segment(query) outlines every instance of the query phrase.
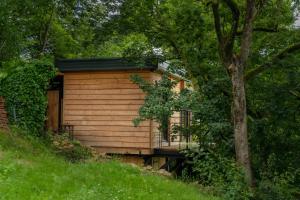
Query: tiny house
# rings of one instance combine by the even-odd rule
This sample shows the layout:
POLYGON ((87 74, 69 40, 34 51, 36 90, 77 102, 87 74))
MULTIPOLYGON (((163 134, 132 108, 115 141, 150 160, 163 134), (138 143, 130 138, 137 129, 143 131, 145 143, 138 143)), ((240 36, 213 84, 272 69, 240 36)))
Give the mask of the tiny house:
MULTIPOLYGON (((172 135, 170 130, 168 137, 163 137, 158 131, 158 125, 154 122, 150 120, 144 121, 137 127, 134 126, 132 120, 138 116, 138 110, 144 101, 145 95, 139 87, 130 80, 131 75, 137 74, 149 81, 159 80, 164 70, 158 64, 148 63, 141 67, 137 64, 133 64, 121 58, 113 58, 109 59, 74 59, 60 60, 56 61, 56 65, 60 72, 53 82, 48 92, 48 119, 47 124, 48 128, 56 132, 62 129, 69 131, 73 136, 83 144, 94 148, 98 151, 104 153, 119 154, 150 155, 155 154, 163 149, 178 149, 182 141, 188 141, 187 137, 172 135)), ((184 112, 177 112, 170 120, 170 124, 185 124, 189 114, 184 112)), ((178 83, 175 91, 179 91, 185 87, 185 82, 178 77, 175 76, 170 78, 178 79, 178 83)))

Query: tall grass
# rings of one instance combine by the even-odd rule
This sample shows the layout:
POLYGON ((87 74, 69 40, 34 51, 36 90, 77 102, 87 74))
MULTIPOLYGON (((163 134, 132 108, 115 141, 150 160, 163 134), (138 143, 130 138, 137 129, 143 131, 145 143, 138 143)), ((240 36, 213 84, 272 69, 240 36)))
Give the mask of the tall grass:
POLYGON ((120 163, 116 161, 75 163, 68 162, 52 153, 47 147, 38 141, 25 139, 19 136, 0 132, 0 199, 26 200, 27 199, 72 199, 125 200, 129 199, 136 200, 140 199, 145 200, 208 200, 213 200, 218 199, 211 196, 201 193, 199 189, 194 186, 185 184, 181 182, 151 174, 125 164, 120 163))

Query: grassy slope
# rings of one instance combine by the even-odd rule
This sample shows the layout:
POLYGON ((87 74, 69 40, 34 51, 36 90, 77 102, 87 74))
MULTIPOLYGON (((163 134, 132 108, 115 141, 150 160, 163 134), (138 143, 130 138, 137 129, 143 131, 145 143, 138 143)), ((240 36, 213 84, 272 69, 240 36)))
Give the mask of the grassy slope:
POLYGON ((92 162, 86 163, 78 163, 76 164, 67 162, 56 156, 37 142, 29 142, 16 136, 9 136, 0 132, 0 199, 60 199, 107 199, 111 200, 124 199, 131 199, 135 200, 139 199, 148 200, 160 199, 169 200, 185 200, 215 200, 216 198, 203 194, 196 187, 173 180, 143 172, 138 169, 113 161, 109 161, 101 163, 92 162))

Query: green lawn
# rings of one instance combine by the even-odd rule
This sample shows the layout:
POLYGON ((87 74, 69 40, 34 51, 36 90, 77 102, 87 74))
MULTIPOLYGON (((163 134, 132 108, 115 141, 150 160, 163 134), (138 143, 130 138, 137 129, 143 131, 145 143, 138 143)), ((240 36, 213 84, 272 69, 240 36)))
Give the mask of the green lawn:
POLYGON ((216 200, 217 198, 204 194, 194 186, 177 181, 147 173, 131 166, 114 161, 101 162, 75 163, 70 163, 55 155, 49 150, 38 142, 29 142, 20 137, 4 134, 0 132, 0 199, 11 199, 15 200, 36 199, 76 199, 119 200, 123 199, 162 200, 216 200))

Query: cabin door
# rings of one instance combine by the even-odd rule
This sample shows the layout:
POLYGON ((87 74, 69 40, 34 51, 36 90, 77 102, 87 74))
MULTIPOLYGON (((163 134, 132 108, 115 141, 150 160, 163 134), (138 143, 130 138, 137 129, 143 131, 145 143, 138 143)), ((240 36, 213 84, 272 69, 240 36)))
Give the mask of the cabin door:
POLYGON ((47 119, 47 129, 52 131, 54 132, 58 132, 59 128, 59 124, 60 118, 59 116, 60 112, 60 91, 58 90, 49 90, 47 94, 48 98, 48 102, 47 119))

